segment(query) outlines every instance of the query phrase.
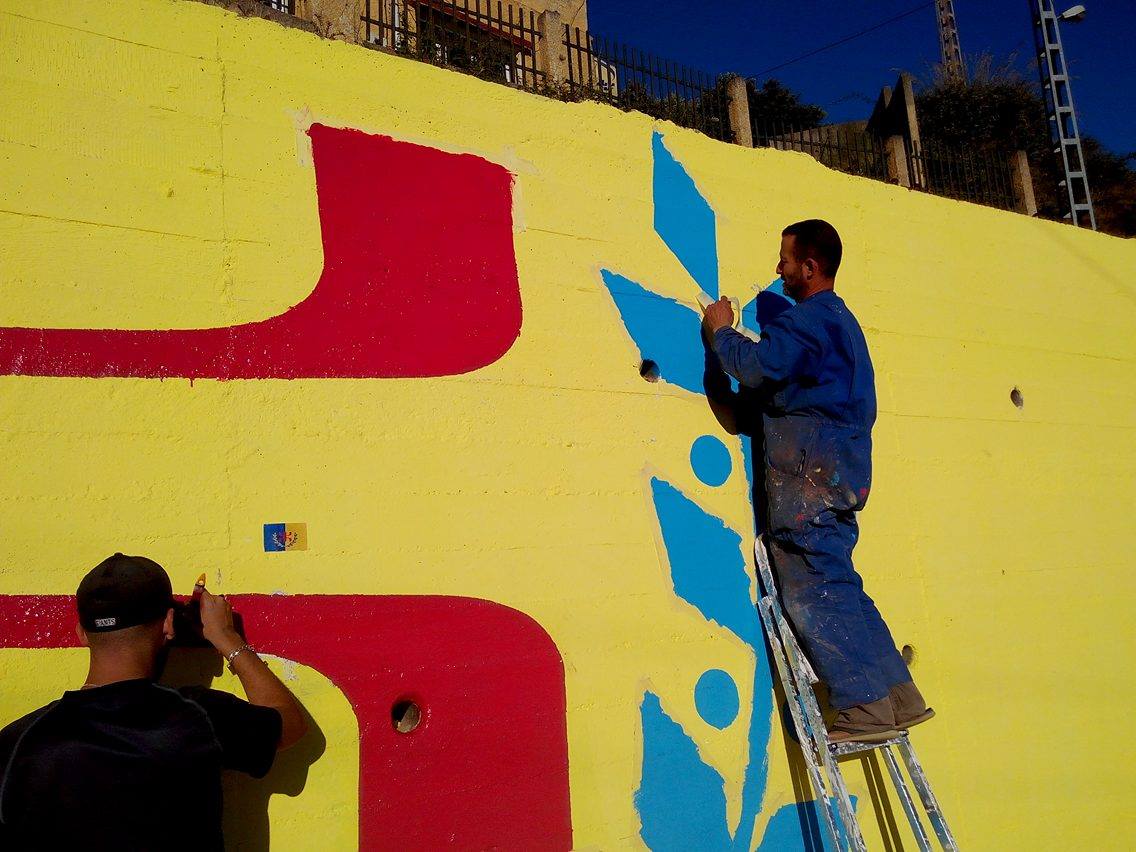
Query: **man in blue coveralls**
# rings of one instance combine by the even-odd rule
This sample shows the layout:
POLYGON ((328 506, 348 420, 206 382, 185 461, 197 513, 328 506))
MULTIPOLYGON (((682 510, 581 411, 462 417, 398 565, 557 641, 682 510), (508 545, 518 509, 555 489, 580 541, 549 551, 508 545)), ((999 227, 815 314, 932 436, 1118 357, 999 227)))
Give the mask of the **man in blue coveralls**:
POLYGON ((871 483, 871 429, 876 416, 874 373, 862 329, 834 288, 843 246, 834 227, 821 220, 806 220, 784 229, 777 270, 794 305, 763 326, 757 344, 733 329, 733 310, 725 297, 707 307, 703 323, 708 349, 708 396, 714 381, 725 382, 721 369, 740 382, 738 423, 751 420, 755 441, 764 437, 765 518, 768 542, 785 609, 838 714, 829 728, 829 741, 881 741, 932 717, 873 601, 867 595, 850 559, 859 532, 855 513, 865 506, 871 483))

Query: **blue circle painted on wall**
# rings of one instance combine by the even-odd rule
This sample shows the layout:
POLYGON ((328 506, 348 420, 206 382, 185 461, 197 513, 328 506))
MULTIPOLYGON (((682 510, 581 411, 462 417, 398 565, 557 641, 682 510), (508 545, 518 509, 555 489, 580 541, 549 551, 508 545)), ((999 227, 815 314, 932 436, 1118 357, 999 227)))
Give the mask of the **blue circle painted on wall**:
POLYGON ((734 680, 727 672, 717 669, 712 669, 703 673, 696 684, 694 693, 696 709, 704 721, 716 728, 723 729, 729 726, 737 717, 740 707, 739 694, 734 680))
POLYGON ((722 485, 728 478, 732 470, 732 463, 729 451, 723 442, 711 435, 703 435, 693 442, 690 453, 690 463, 697 477, 705 484, 716 487, 722 485))

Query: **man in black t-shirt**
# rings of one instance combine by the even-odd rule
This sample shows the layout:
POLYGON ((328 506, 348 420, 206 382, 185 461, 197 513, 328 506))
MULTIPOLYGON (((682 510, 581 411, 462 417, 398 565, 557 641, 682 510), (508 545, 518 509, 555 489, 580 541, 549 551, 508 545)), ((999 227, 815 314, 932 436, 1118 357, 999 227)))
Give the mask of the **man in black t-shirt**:
POLYGON ((90 649, 90 665, 85 684, 0 730, 0 848, 28 850, 221 850, 221 770, 229 767, 260 778, 271 768, 276 751, 294 744, 307 728, 297 700, 235 630, 228 601, 202 589, 199 600, 203 635, 226 659, 250 700, 206 688, 171 689, 155 683, 168 643, 175 636, 171 582, 162 567, 147 558, 115 554, 88 572, 77 592, 79 641, 90 649))

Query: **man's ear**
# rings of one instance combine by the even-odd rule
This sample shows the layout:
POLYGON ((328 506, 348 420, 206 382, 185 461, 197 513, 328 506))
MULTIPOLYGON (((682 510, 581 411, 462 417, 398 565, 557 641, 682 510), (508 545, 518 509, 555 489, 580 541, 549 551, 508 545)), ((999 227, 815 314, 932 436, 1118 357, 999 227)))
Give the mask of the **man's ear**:
POLYGON ((81 646, 90 648, 90 643, 86 632, 80 623, 76 623, 75 628, 75 632, 81 646))
POLYGON ((819 273, 819 266, 817 262, 814 258, 809 257, 805 259, 801 265, 805 272, 807 278, 811 278, 819 273))
POLYGON ((171 641, 175 638, 174 617, 174 609, 171 607, 167 612, 166 616, 163 623, 163 632, 167 640, 171 641))

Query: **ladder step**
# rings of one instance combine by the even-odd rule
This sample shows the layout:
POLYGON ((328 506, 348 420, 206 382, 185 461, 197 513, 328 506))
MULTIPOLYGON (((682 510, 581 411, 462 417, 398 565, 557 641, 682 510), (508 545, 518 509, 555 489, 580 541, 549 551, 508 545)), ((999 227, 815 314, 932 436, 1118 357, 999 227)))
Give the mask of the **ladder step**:
POLYGON ((891 738, 887 740, 878 742, 856 742, 834 743, 829 745, 830 752, 839 757, 862 753, 893 745, 898 745, 907 740, 908 734, 904 732, 900 736, 891 738))

